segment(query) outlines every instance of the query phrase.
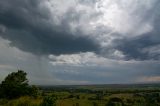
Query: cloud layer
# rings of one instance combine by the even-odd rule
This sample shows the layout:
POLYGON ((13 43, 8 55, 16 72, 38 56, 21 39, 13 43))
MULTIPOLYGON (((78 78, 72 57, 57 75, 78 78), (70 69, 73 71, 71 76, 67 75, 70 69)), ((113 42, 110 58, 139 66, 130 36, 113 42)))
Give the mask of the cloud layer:
POLYGON ((157 46, 160 42, 153 38, 159 38, 158 34, 160 25, 157 22, 159 18, 159 14, 158 12, 160 4, 158 0, 151 1, 151 0, 143 1, 145 0, 128 0, 130 1, 123 0, 119 1, 115 0, 103 0, 99 1, 95 0, 91 1, 83 0, 71 0, 68 2, 61 0, 50 0, 46 1, 38 0, 33 1, 31 0, 19 1, 21 0, 15 0, 13 4, 11 0, 2 0, 0 3, 0 10, 1 36, 5 39, 7 39, 11 41, 10 45, 15 46, 21 49, 21 50, 35 54, 43 55, 54 54, 60 55, 61 54, 67 54, 92 51, 93 52, 100 53, 108 58, 120 59, 116 56, 111 56, 113 52, 117 52, 121 53, 121 58, 123 55, 123 59, 155 59, 159 53, 154 56, 150 56, 149 51, 142 51, 140 50, 152 46, 157 46), (125 47, 129 42, 130 42, 129 46, 125 47), (116 42, 118 40, 120 44, 116 42), (128 48, 132 48, 131 50, 128 48))
POLYGON ((23 1, 19 0, 15 0, 13 4, 12 1, 8 0, 2 0, 0 3, 0 9, 1 9, 0 13, 1 17, 0 18, 2 37, 11 41, 11 45, 19 48, 22 50, 33 53, 34 54, 46 55, 51 53, 55 54, 68 53, 72 53, 82 51, 82 52, 89 51, 95 51, 98 49, 98 45, 93 41, 86 37, 80 36, 82 34, 78 33, 76 35, 78 36, 75 36, 71 33, 69 31, 68 26, 67 24, 57 25, 52 21, 52 17, 51 10, 45 5, 43 5, 43 1, 35 0, 37 1, 27 0, 23 1))
POLYGON ((30 73, 30 78, 33 83, 41 84, 39 82, 47 84, 60 83, 58 84, 95 83, 131 83, 148 81, 149 82, 159 82, 160 72, 159 74, 160 54, 160 12, 159 14, 160 6, 160 0, 83 0, 46 0, 48 1, 40 0, 13 0, 0 0, 0 70, 3 77, 9 72, 11 72, 19 67, 26 70, 30 73))

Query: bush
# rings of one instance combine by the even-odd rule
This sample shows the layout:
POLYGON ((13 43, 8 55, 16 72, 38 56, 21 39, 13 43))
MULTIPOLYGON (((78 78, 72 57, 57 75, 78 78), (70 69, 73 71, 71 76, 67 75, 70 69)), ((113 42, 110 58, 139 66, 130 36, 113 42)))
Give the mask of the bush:
POLYGON ((51 95, 53 96, 48 96, 44 97, 43 101, 41 105, 42 106, 56 106, 56 99, 57 99, 55 95, 51 95))
POLYGON ((120 98, 114 97, 115 98, 111 98, 108 103, 108 104, 105 105, 107 106, 124 106, 124 104, 122 100, 120 98))

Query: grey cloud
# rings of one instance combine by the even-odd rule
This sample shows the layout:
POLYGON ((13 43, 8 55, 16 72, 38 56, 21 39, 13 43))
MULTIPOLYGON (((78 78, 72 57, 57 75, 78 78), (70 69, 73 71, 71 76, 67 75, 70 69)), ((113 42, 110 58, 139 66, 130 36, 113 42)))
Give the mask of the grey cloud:
MULTIPOLYGON (((159 60, 160 58, 158 58, 160 55, 160 51, 159 53, 156 49, 154 55, 150 54, 151 51, 144 51, 144 50, 148 48, 148 50, 152 47, 156 47, 158 50, 158 48, 160 49, 158 45, 160 44, 160 37, 158 33, 160 33, 160 31, 155 29, 154 31, 143 35, 142 36, 130 39, 126 39, 116 40, 114 41, 117 42, 115 46, 116 46, 115 48, 123 52, 126 57, 127 60, 133 59, 140 60, 159 60)), ((157 27, 160 28, 160 25, 157 27)), ((154 50, 155 49, 150 49, 150 50, 154 50)), ((153 53, 154 51, 152 51, 153 53)))
MULTIPOLYGON (((89 9, 92 7, 96 10, 94 6, 97 0, 91 0, 93 1, 85 0, 79 0, 75 3, 79 3, 81 5, 77 5, 78 9, 71 5, 64 5, 64 9, 56 7, 56 2, 60 3, 63 1, 49 1, 49 3, 53 2, 53 11, 49 10, 46 4, 45 6, 43 0, 15 0, 14 2, 10 0, 0 0, 0 25, 6 27, 5 31, 1 29, 2 37, 11 41, 10 45, 17 47, 22 50, 28 52, 35 54, 43 55, 54 54, 70 54, 78 52, 85 52, 92 51, 97 53, 101 52, 104 57, 116 59, 118 57, 118 59, 123 59, 123 53, 126 59, 141 59, 139 60, 156 59, 159 54, 155 54, 150 56, 149 52, 141 51, 144 49, 149 47, 158 45, 160 43, 159 38, 159 30, 160 26, 159 19, 159 11, 160 4, 158 0, 152 1, 148 0, 148 4, 143 1, 138 2, 132 1, 125 2, 123 1, 117 1, 115 0, 111 2, 99 1, 101 5, 106 4, 101 7, 103 11, 99 12, 95 12, 89 9), (115 11, 118 11, 117 14, 108 11, 110 14, 105 13, 104 6, 112 6, 114 3, 118 6, 112 9, 115 11), (53 20, 52 22, 52 17, 59 17, 61 22, 58 26, 53 20), (72 23, 76 25, 74 34, 71 30, 70 24, 72 23), (107 21, 117 21, 110 24, 112 25, 103 25, 103 22, 107 21), (118 52, 121 57, 116 56, 111 56, 116 50, 120 50, 118 52), (91 31, 90 35, 85 35, 85 29, 90 32, 91 31), (100 48, 99 46, 103 42, 108 44, 100 48), (121 20, 125 24, 124 27, 120 27, 121 20), (91 19, 92 26, 88 23, 84 24, 91 19), (140 32, 136 27, 141 26, 139 29, 145 30, 140 32), (126 22, 121 15, 126 15, 126 22), (115 33, 111 26, 116 27, 116 31, 115 33), (129 11, 127 6, 133 6, 129 11), (87 12, 84 8, 88 8, 89 14, 87 12), (117 19, 116 16, 120 16, 120 20, 117 19), (146 29, 150 31, 153 28, 152 32, 147 32, 146 29), (95 23, 99 21, 97 20, 102 21, 102 23, 95 23), (114 19, 108 19, 106 16, 114 19), (132 20, 132 17, 134 22, 128 22, 132 20), (55 13, 57 8, 60 9, 55 13), (144 35, 133 35, 136 34, 142 34, 144 35), (147 26, 147 25, 149 24, 149 30, 147 26), (117 10, 117 7, 121 11, 117 10), (129 30, 127 28, 129 24, 129 30), (126 35, 130 33, 132 35, 126 35), (126 5, 122 4, 126 3, 126 5), (137 29, 137 33, 135 32, 137 29), (153 25, 152 24, 153 20, 153 25)), ((110 10, 111 8, 105 8, 110 10)), ((63 5, 59 4, 63 7, 63 5)))
POLYGON ((136 83, 137 79, 141 81, 147 79, 151 82, 152 78, 157 82, 160 82, 160 35, 160 20, 160 4, 159 0, 84 0, 68 0, 70 1, 62 0, 0 0, 0 74, 0 81, 10 72, 17 70, 17 67, 22 69, 27 72, 31 83, 38 84, 57 84, 102 83, 136 83), (95 6, 96 3, 100 5, 95 6))
POLYGON ((152 25, 153 23, 153 29, 152 31, 141 35, 136 37, 127 38, 127 37, 121 39, 117 39, 112 42, 116 42, 113 48, 117 49, 123 52, 126 57, 126 60, 134 59, 139 60, 159 60, 160 58, 160 51, 157 51, 160 49, 159 47, 160 43, 160 35, 159 37, 160 31, 160 16, 159 12, 160 8, 160 3, 158 0, 154 6, 154 8, 149 11, 147 15, 146 13, 146 18, 144 18, 144 20, 150 17, 153 17, 154 19, 152 25), (154 48, 158 49, 158 50, 152 49, 150 48, 154 48), (154 52, 154 54, 150 54, 153 52, 154 52), (147 49, 149 50, 146 50, 147 49))
MULTIPOLYGON (((1 0, 0 3, 0 24, 4 25, 6 27, 6 31, 2 34, 1 35, 2 37, 11 41, 11 45, 19 48, 24 51, 30 52, 34 54, 46 55, 47 54, 60 54, 71 53, 80 52, 93 51, 97 51, 98 49, 98 44, 96 44, 93 40, 88 37, 78 36, 74 36, 73 34, 68 31, 68 25, 64 23, 60 26, 53 25, 50 21, 51 16, 50 15, 50 11, 46 8, 41 7, 41 0, 34 0, 36 1, 28 0, 22 0, 24 1, 19 0, 15 0, 14 2, 10 0, 1 0)), ((77 35, 79 35, 82 33, 77 33, 77 35)))
MULTIPOLYGON (((9 73, 15 71, 17 71, 17 67, 18 68, 22 69, 28 73, 28 77, 31 84, 52 84, 104 84, 113 83, 111 84, 120 83, 134 83, 142 81, 145 79, 151 80, 149 79, 155 78, 155 82, 159 82, 160 70, 159 72, 160 66, 160 62, 158 61, 134 61, 136 60, 131 61, 115 60, 110 60, 96 56, 87 56, 86 55, 84 59, 81 60, 85 61, 85 59, 90 61, 86 63, 81 65, 77 65, 67 64, 58 65, 54 65, 50 63, 51 61, 46 57, 41 56, 41 57, 33 55, 29 53, 24 52, 14 47, 11 47, 8 45, 9 41, 0 38, 0 81, 2 81, 5 76, 9 73), (90 63, 92 64, 92 62, 97 62, 96 66, 94 65, 87 65, 85 64, 90 63), (93 59, 96 58, 98 59, 93 59), (136 79, 139 78, 138 80, 136 79)), ((66 60, 70 62, 70 57, 69 59, 67 55, 66 60)))
MULTIPOLYGON (((102 67, 96 66, 92 67, 88 66, 82 67, 69 66, 63 65, 63 67, 61 66, 56 66, 51 70, 52 74, 56 76, 58 78, 64 80, 74 80, 79 81, 83 80, 87 81, 91 84, 106 84, 112 83, 110 84, 125 83, 138 83, 142 81, 138 80, 145 76, 146 78, 151 77, 160 76, 159 67, 160 69, 159 63, 157 62, 151 62, 153 61, 147 62, 142 61, 136 62, 126 63, 123 61, 125 63, 120 64, 116 64, 116 61, 115 64, 117 65, 113 65, 114 63, 111 65, 113 66, 100 66, 102 67), (138 69, 135 67, 139 67, 138 69)), ((159 82, 159 80, 156 81, 159 82)))

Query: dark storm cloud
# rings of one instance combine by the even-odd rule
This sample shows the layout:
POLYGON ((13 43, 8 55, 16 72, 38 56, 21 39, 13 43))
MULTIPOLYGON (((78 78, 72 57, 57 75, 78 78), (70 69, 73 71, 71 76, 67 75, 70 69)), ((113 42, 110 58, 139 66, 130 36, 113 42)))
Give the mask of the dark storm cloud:
MULTIPOLYGON (((71 8, 66 5, 63 6, 67 8, 60 7, 60 11, 57 11, 59 16, 59 14, 62 10, 62 14, 60 13, 60 17, 61 24, 57 25, 51 21, 53 17, 57 15, 56 13, 51 13, 48 7, 44 6, 43 0, 14 0, 14 2, 11 0, 0 0, 0 28, 3 26, 6 27, 6 31, 0 29, 1 32, 0 36, 6 39, 11 41, 10 45, 17 47, 22 50, 28 52, 35 54, 43 55, 52 54, 64 54, 80 52, 85 52, 92 51, 97 53, 100 51, 103 51, 102 55, 108 58, 116 59, 120 59, 112 55, 115 50, 118 50, 124 54, 125 59, 130 60, 130 59, 145 60, 151 59, 158 60, 160 59, 160 53, 157 51, 152 54, 153 48, 159 48, 160 42, 159 32, 160 26, 160 16, 159 12, 160 4, 158 0, 150 6, 154 8, 145 7, 149 8, 146 14, 144 9, 138 5, 136 7, 139 11, 134 11, 132 15, 134 21, 134 16, 138 16, 143 18, 138 19, 141 21, 136 21, 134 22, 141 23, 136 25, 142 25, 142 26, 153 18, 154 22, 153 23, 153 31, 148 33, 148 32, 143 35, 138 35, 136 38, 133 33, 134 37, 130 37, 126 38, 127 35, 123 35, 125 31, 125 27, 127 29, 129 20, 128 22, 126 19, 126 26, 124 25, 122 29, 118 27, 118 32, 113 33, 109 35, 107 34, 109 29, 107 25, 102 28, 96 27, 96 29, 90 31, 93 31, 92 35, 87 36, 83 35, 82 30, 86 30, 88 31, 91 26, 87 25, 84 20, 88 20, 93 19, 97 20, 98 13, 90 11, 88 9, 89 13, 82 9, 90 5, 95 5, 96 0, 91 1, 85 0, 79 0, 75 3, 83 4, 84 7, 79 6, 78 10, 81 10, 77 12, 75 8, 71 6, 71 8), (103 47, 99 50, 99 45, 104 39, 104 43, 108 43, 110 38, 117 39, 112 42, 109 46, 103 47), (105 37, 99 41, 95 41, 92 39, 99 39, 99 35, 104 32, 105 37), (72 34, 71 29, 70 23, 77 25, 83 25, 76 27, 75 28, 72 34), (63 13, 63 9, 67 9, 68 10, 63 13), (81 14, 89 14, 85 17, 81 14), (140 13, 145 15, 139 15, 140 13)), ((112 22, 113 26, 117 26, 118 22, 116 23, 112 22)), ((53 5, 53 9, 55 9, 57 5, 53 5)), ((139 32, 137 28, 135 31, 139 32)), ((134 30, 134 25, 132 26, 134 30)), ((142 30, 146 27, 139 29, 143 29, 142 30)), ((116 14, 112 14, 116 16, 116 14)), ((129 24, 133 24, 132 22, 129 24)), ((151 24, 151 22, 147 23, 151 24)), ((129 32, 133 32, 129 30, 129 32)), ((121 5, 120 3, 117 4, 121 5)), ((107 14, 104 15, 108 16, 107 14)), ((128 8, 125 9, 128 10, 128 8)))
MULTIPOLYGON (((43 8, 40 6, 42 1, 40 0, 13 0, 15 1, 9 0, 1 0, 0 3, 0 24, 6 27, 6 28, 5 32, 1 33, 0 36, 11 41, 11 45, 19 48, 24 51, 30 52, 34 54, 45 54, 56 54, 73 53, 78 52, 95 51, 98 49, 98 45, 92 40, 90 38, 79 36, 75 36, 70 33, 67 29, 67 24, 62 25, 61 27, 59 26, 55 26, 49 21, 51 16, 50 17, 50 12, 47 8, 43 7, 43 8)), ((80 33, 77 33, 77 35, 80 35, 80 33)))
POLYGON ((150 32, 144 34, 140 36, 138 36, 134 38, 126 38, 119 40, 115 40, 116 44, 115 43, 116 47, 115 48, 123 52, 126 57, 127 60, 133 59, 140 60, 160 60, 160 12, 159 14, 160 7, 160 3, 158 0, 156 5, 155 3, 155 7, 150 11, 146 17, 146 20, 149 17, 154 17, 153 28, 154 29, 150 32), (150 49, 150 48, 154 48, 155 49, 150 49))
MULTIPOLYGON (((116 40, 117 44, 116 45, 116 49, 117 49, 123 52, 126 57, 126 59, 131 59, 144 60, 148 60, 152 59, 155 60, 159 60, 160 58, 159 59, 160 55, 160 52, 153 52, 155 51, 153 50, 157 51, 158 48, 159 50, 160 48, 159 49, 160 41, 160 37, 158 33, 160 33, 160 31, 157 30, 146 34, 145 34, 142 36, 130 39, 116 40), (157 49, 151 49, 149 49, 153 47, 157 47, 157 49), (154 54, 151 54, 152 51, 154 54)), ((159 27, 160 29, 160 26, 159 27)))

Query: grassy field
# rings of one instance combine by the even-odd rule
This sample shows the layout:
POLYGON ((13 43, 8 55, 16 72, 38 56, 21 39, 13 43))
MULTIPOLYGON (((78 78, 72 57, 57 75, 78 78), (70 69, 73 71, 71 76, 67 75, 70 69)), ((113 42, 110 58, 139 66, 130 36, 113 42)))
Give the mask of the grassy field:
POLYGON ((11 100, 1 99, 0 102, 0 106, 40 106, 40 105, 42 102, 42 98, 36 98, 36 99, 32 97, 25 96, 23 97, 19 97, 21 98, 11 100))
POLYGON ((84 86, 52 86, 39 87, 41 88, 39 96, 35 98, 27 96, 18 98, 12 100, 0 99, 0 106, 160 106, 160 90, 159 85, 147 85, 149 86, 143 85, 130 85, 126 86, 120 85, 111 86, 99 85, 88 85, 84 86), (45 105, 44 102, 46 102, 50 103, 49 105, 45 105), (54 102, 53 104, 49 102, 54 102), (48 99, 43 99, 46 98, 48 99))

